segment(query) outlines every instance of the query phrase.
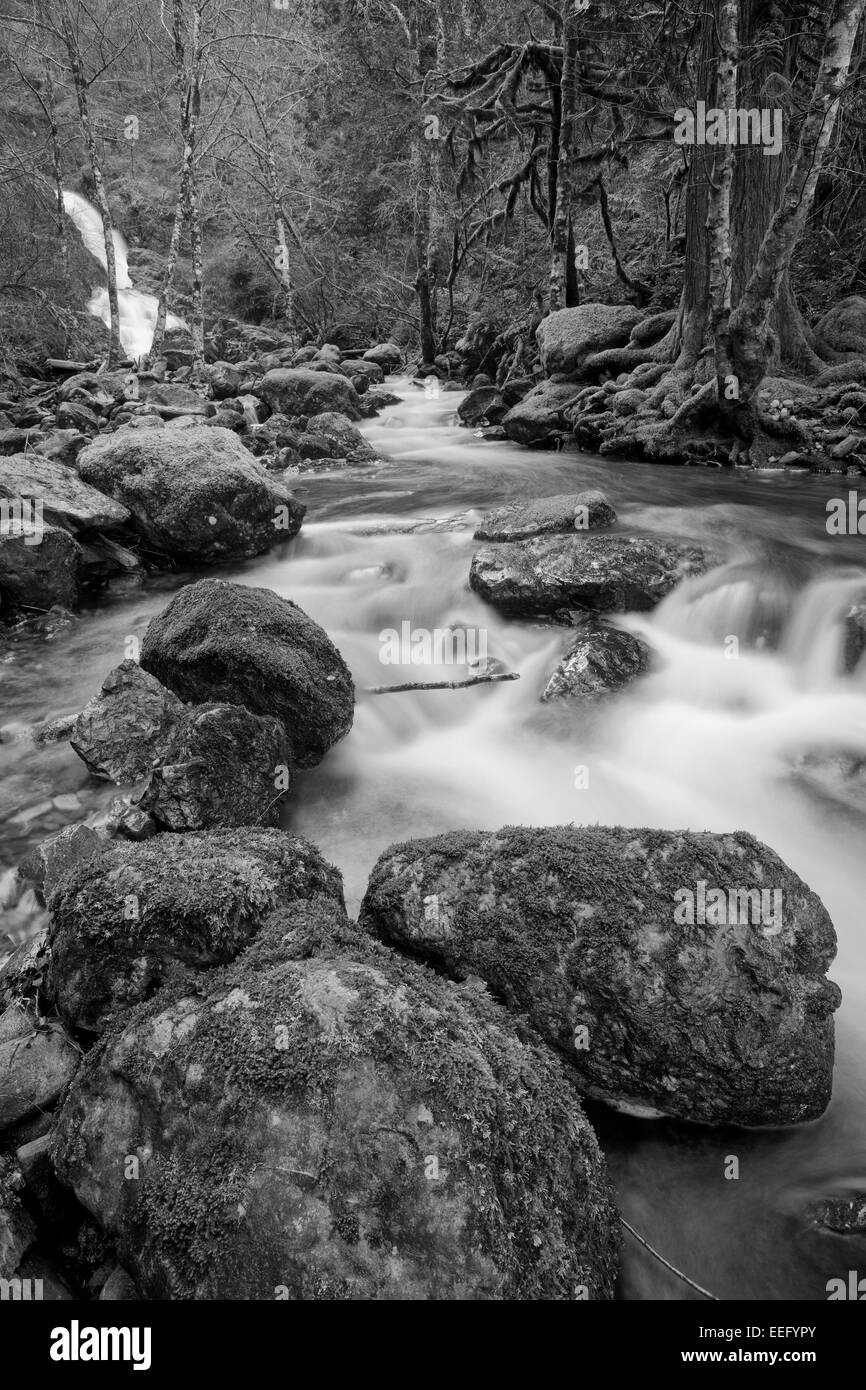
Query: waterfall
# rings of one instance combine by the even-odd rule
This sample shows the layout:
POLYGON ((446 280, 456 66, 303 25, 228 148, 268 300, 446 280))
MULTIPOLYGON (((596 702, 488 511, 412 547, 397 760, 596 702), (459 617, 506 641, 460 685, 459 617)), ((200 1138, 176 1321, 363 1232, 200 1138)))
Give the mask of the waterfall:
MULTIPOLYGON (((120 321, 120 340, 125 351, 135 358, 143 356, 149 351, 153 338, 158 306, 157 297, 135 289, 129 276, 126 239, 115 229, 113 235, 117 280, 120 321)), ((106 271, 107 265, 102 218, 96 208, 80 194, 71 190, 63 190, 64 209, 77 229, 86 249, 106 271)), ((107 286, 97 286, 86 306, 90 312, 110 327, 110 308, 107 286)), ((167 320, 167 329, 186 328, 185 321, 169 313, 167 320)))

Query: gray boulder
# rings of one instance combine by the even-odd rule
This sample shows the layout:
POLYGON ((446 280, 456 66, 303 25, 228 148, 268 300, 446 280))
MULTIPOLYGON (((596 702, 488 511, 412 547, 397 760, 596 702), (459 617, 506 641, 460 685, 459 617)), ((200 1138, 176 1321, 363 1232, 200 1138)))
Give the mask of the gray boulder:
POLYGON ((351 380, 359 394, 365 393, 370 387, 381 384, 384 380, 384 372, 381 366, 375 362, 355 359, 346 359, 340 365, 341 372, 351 380))
POLYGON ((597 352, 626 345, 632 332, 645 315, 632 305, 608 305, 600 303, 587 303, 576 307, 559 310, 548 315, 539 326, 536 333, 545 375, 578 373, 589 356, 597 352))
POLYGON ((151 546, 170 555, 203 561, 228 560, 254 556, 298 532, 305 510, 303 504, 255 462, 234 433, 226 429, 195 426, 182 430, 121 431, 98 439, 81 452, 78 466, 83 479, 127 506, 133 517, 133 524, 151 546))
POLYGON ((567 534, 579 530, 604 528, 616 522, 616 513, 602 493, 597 491, 581 492, 511 503, 484 516, 474 534, 474 539, 489 541, 512 541, 550 534, 567 534))
POLYGON ((403 361, 403 355, 399 346, 391 341, 372 346, 363 355, 363 360, 374 363, 385 369, 392 369, 399 368, 403 361))
POLYGON ((540 698, 543 703, 566 698, 591 699, 604 696, 622 688, 648 668, 651 653, 646 643, 632 634, 591 618, 581 625, 545 686, 540 698))
POLYGON ((580 389, 577 384, 545 381, 537 385, 504 416, 501 423, 509 439, 528 446, 549 443, 553 438, 569 428, 565 412, 573 404, 580 389))
POLYGON ((815 335, 834 351, 866 354, 866 298, 858 295, 851 295, 841 300, 831 307, 818 321, 814 327, 815 335))
POLYGON ((283 724, 273 717, 251 714, 247 709, 233 705, 212 703, 185 709, 183 721, 172 744, 152 774, 137 804, 139 809, 150 814, 159 827, 178 833, 221 827, 278 824, 282 801, 290 788, 290 752, 283 724))
POLYGON ((652 608, 684 578, 704 573, 708 562, 703 550, 695 545, 619 536, 564 536, 554 535, 481 548, 471 560, 470 585, 480 596, 508 615, 519 616, 550 614, 566 608, 583 608, 600 612, 644 611, 652 608))
POLYGON ((197 377, 205 384, 209 386, 214 399, 220 401, 236 396, 241 386, 243 378, 239 369, 226 361, 218 361, 212 364, 206 364, 198 368, 197 377))
POLYGON ((82 549, 68 531, 45 524, 40 540, 33 545, 34 535, 18 535, 0 530, 0 608, 7 602, 47 610, 55 605, 70 607, 76 603, 83 561, 82 549))
POLYGON ((352 420, 360 419, 359 396, 351 381, 346 377, 337 373, 316 371, 308 368, 278 368, 267 372, 260 383, 258 393, 274 411, 290 416, 305 415, 311 416, 330 411, 340 413, 352 420))
POLYGON ((69 736, 72 748, 95 776, 120 784, 135 783, 169 758, 187 714, 183 702, 133 660, 126 660, 104 678, 100 691, 78 716, 69 736))
POLYGON ((60 1097, 77 1069, 82 1056, 60 1026, 40 1020, 35 1012, 11 1004, 0 1017, 0 1133, 11 1128, 35 1113, 50 1110, 60 1097))
POLYGON ((479 976, 509 1009, 526 1017, 544 1038, 569 1058, 582 1091, 630 1113, 745 1125, 785 1125, 818 1118, 830 1100, 833 1064, 833 1014, 842 996, 825 975, 836 953, 835 931, 823 904, 774 852, 748 835, 564 826, 545 829, 506 828, 495 833, 460 832, 390 847, 374 867, 359 922, 376 935, 453 977, 479 976))
POLYGON ((368 1301, 611 1299, 620 1238, 602 1156, 558 1058, 514 1029, 504 1012, 476 993, 462 992, 423 968, 359 937, 332 904, 296 904, 230 968, 199 979, 195 992, 163 994, 92 1050, 63 1110, 54 1152, 58 1173, 102 1224, 146 1299, 368 1301), (139 1155, 138 1181, 127 1181, 117 1155, 139 1155))
POLYGON ((185 701, 204 702, 215 700, 245 707, 255 713, 277 717, 286 728, 294 762, 304 767, 314 766, 353 725, 354 688, 348 667, 322 628, 293 603, 268 590, 208 579, 180 589, 166 609, 150 622, 141 650, 141 665, 185 701))
POLYGON ((347 416, 338 412, 324 412, 313 417, 307 423, 306 434, 316 439, 327 449, 327 457, 345 459, 351 463, 363 463, 373 461, 377 458, 376 452, 360 431, 347 416))
POLYGON ((71 868, 49 893, 51 962, 46 992, 67 1025, 99 1034, 128 1008, 150 997, 162 984, 176 978, 192 980, 192 973, 230 962, 279 909, 299 898, 321 893, 342 905, 342 887, 339 875, 310 843, 271 829, 248 827, 178 835, 164 835, 139 843, 113 840, 101 855, 71 868))
POLYGON ((19 454, 5 460, 0 471, 0 499, 35 498, 41 501, 45 521, 75 533, 92 529, 105 530, 122 525, 130 518, 127 509, 84 482, 73 469, 33 454, 19 454))

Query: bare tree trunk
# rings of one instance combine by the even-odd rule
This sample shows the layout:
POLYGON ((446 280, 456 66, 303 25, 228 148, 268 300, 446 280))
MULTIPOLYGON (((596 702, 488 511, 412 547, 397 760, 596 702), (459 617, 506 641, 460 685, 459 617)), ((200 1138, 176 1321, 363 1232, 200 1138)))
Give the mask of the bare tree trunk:
POLYGON ((190 329, 193 344, 193 366, 199 366, 204 364, 204 315, 203 292, 203 250, 199 196, 195 168, 191 165, 187 188, 187 214, 189 227, 192 270, 192 309, 190 329))
POLYGON ((88 105, 87 86, 79 47, 67 0, 60 0, 60 19, 63 38, 67 52, 78 106, 81 127, 88 153, 96 199, 103 225, 110 315, 108 366, 113 366, 121 359, 120 323, 113 222, 98 154, 88 105))
POLYGON ((192 154, 191 148, 186 146, 172 230, 158 305, 155 330, 149 355, 151 362, 161 355, 164 340, 169 300, 171 296, 175 271, 179 256, 182 233, 185 217, 189 160, 192 154))
POLYGON ((739 406, 746 418, 740 420, 741 433, 754 428, 754 398, 766 370, 768 350, 768 318, 811 208, 815 189, 832 136, 841 97, 846 81, 855 39, 866 8, 866 0, 840 0, 826 31, 824 47, 809 107, 802 124, 796 157, 780 204, 764 236, 753 272, 730 322, 733 363, 739 386, 739 406))
POLYGON ((551 312, 563 308, 576 301, 572 288, 575 282, 571 225, 574 167, 573 163, 577 96, 576 76, 578 43, 577 34, 577 21, 572 0, 562 0, 562 34, 563 50, 557 170, 555 207, 552 211, 551 240, 551 261, 549 283, 549 307, 551 312))
POLYGON ((45 85, 45 100, 44 107, 49 123, 52 166, 57 208, 57 226, 64 291, 68 293, 69 279, 69 242, 63 196, 63 184, 62 161, 54 86, 49 63, 46 59, 43 65, 45 85))
MULTIPOLYGON (((731 142, 716 148, 708 197, 709 287, 712 326, 715 350, 715 368, 719 411, 725 417, 730 392, 738 390, 733 368, 730 334, 733 258, 731 224, 731 202, 735 163, 735 145, 731 142)), ((720 0, 717 18, 719 50, 715 98, 715 107, 727 112, 736 109, 739 51, 738 0, 720 0)))
POLYGON ((193 345, 194 363, 198 365, 204 362, 204 331, 201 230, 195 167, 197 129, 201 106, 202 30, 202 13, 206 0, 194 0, 192 8, 192 32, 189 47, 186 42, 186 21, 183 0, 172 0, 172 28, 175 67, 179 99, 179 122, 183 143, 183 152, 175 214, 158 307, 155 329, 150 352, 151 361, 162 352, 167 315, 180 248, 184 222, 189 226, 193 279, 192 293, 193 305, 190 329, 193 345))
POLYGON ((269 126, 263 124, 267 160, 268 182, 272 200, 275 234, 275 244, 283 303, 283 312, 289 332, 293 332, 293 290, 291 274, 291 264, 286 226, 279 185, 277 166, 272 135, 269 126))

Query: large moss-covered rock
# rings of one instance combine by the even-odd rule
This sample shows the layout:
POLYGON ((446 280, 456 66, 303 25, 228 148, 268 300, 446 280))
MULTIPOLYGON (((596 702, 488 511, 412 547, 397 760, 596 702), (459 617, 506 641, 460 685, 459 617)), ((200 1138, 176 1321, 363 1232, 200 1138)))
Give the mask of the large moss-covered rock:
POLYGON ((361 910, 361 925, 454 977, 479 976, 510 1009, 529 1018, 540 1034, 569 1057, 585 1093, 632 1112, 745 1125, 789 1124, 819 1117, 830 1100, 833 1063, 833 1011, 840 1002, 840 990, 825 977, 837 947, 833 925, 822 903, 773 851, 750 836, 594 827, 507 828, 495 833, 455 833, 390 847, 375 866, 361 910))
POLYGON ((704 573, 708 559, 697 545, 630 537, 573 534, 544 536, 506 544, 485 546, 473 556, 469 585, 483 598, 508 615, 523 616, 553 613, 564 608, 584 608, 600 612, 642 611, 651 609, 685 577, 704 573))
POLYGON ((347 666, 325 632, 296 605, 268 590, 210 579, 182 588, 164 611, 151 621, 141 648, 141 665, 184 700, 200 702, 216 700, 244 706, 255 713, 274 716, 285 725, 295 762, 302 766, 314 766, 351 727, 354 709, 354 687, 347 666))
POLYGON ((41 502, 44 520, 73 532, 95 529, 104 530, 121 525, 130 518, 127 509, 89 485, 78 476, 74 469, 36 454, 19 454, 4 460, 0 473, 0 499, 35 498, 41 502))
POLYGON ((195 425, 183 430, 124 430, 99 438, 82 451, 77 462, 81 478, 128 508, 136 528, 152 547, 173 556, 208 561, 228 560, 256 555, 298 532, 306 508, 250 456, 234 432, 223 428, 195 425))
POLYGON ((312 903, 288 911, 231 967, 200 980, 197 992, 165 991, 91 1052, 63 1110, 54 1154, 58 1172, 108 1232, 145 1297, 161 1299, 424 1300, 611 1298, 618 1240, 602 1156, 558 1059, 536 1042, 520 1038, 503 1011, 477 991, 464 991, 358 935, 329 904, 312 903), (138 1159, 136 1180, 127 1180, 131 1156, 138 1159))
POLYGON ((231 961, 280 906, 315 892, 325 892, 342 904, 341 877, 309 843, 276 830, 249 827, 177 836, 163 835, 143 843, 113 842, 99 855, 68 870, 47 897, 52 916, 49 932, 51 963, 47 991, 67 1025, 98 1033, 126 1009, 148 998, 166 979, 231 961))
POLYGON ((815 324, 814 331, 817 337, 835 351, 866 354, 866 298, 858 295, 851 295, 834 304, 815 324))
POLYGON ((308 368, 275 368, 265 374, 257 390, 272 410, 290 416, 305 415, 312 416, 327 412, 339 412, 353 420, 360 418, 359 396, 352 382, 346 377, 336 372, 318 371, 308 368))
POLYGON ((624 346, 644 314, 632 305, 609 305, 593 301, 576 307, 562 309, 549 314, 540 324, 536 333, 545 374, 549 376, 557 373, 570 374, 579 372, 587 357, 605 349, 624 346))

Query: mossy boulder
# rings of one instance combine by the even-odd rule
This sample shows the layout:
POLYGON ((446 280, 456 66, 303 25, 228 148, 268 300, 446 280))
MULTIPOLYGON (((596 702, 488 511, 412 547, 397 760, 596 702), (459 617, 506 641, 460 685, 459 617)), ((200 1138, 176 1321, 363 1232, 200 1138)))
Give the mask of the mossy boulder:
POLYGON ((590 301, 579 306, 555 311, 543 319, 536 332, 544 373, 548 376, 558 373, 571 374, 579 371, 588 356, 602 350, 625 346, 633 330, 645 315, 632 305, 609 305, 590 301))
POLYGON ((833 924, 818 897, 769 848, 747 835, 567 826, 543 829, 507 828, 495 833, 459 832, 391 847, 376 864, 361 908, 360 925, 454 977, 479 976, 512 1011, 526 1016, 544 1038, 570 1058, 582 1091, 626 1111, 716 1123, 780 1125, 815 1119, 830 1102, 834 1050, 832 1017, 841 993, 825 976, 837 948, 833 924), (717 907, 701 913, 702 895, 717 907), (723 921, 714 922, 724 896, 723 921))
POLYGON ((265 589, 210 579, 182 588, 165 609, 150 622, 141 650, 141 665, 186 702, 224 701, 280 720, 287 732, 294 762, 305 768, 316 764, 351 728, 354 710, 354 686, 347 666, 323 629, 293 603, 265 589))
POLYGON ((338 412, 348 417, 351 422, 360 418, 359 394, 350 379, 336 371, 317 371, 310 368, 274 368, 266 373, 257 389, 257 394, 268 404, 272 411, 291 416, 307 415, 312 416, 327 412, 338 412))
POLYGON ((834 351, 866 354, 866 298, 858 295, 851 295, 837 302, 818 320, 814 327, 814 334, 834 351))
POLYGON ((280 906, 315 892, 325 892, 342 905, 342 879, 311 844, 276 830, 247 827, 175 836, 164 835, 141 843, 113 841, 96 857, 71 867, 49 893, 51 962, 46 991, 68 1026, 98 1033, 130 1007, 150 997, 164 981, 231 961, 280 906))
POLYGON ((256 556, 298 532, 306 509, 292 493, 260 466, 231 430, 197 424, 182 430, 125 429, 96 439, 79 454, 78 471, 85 481, 122 504, 132 515, 132 525, 154 551, 181 558, 212 562, 256 556))
POLYGON ((472 559, 469 585, 484 599, 511 617, 550 614, 570 607, 602 612, 649 611, 685 577, 703 574, 710 562, 702 548, 691 544, 625 536, 575 535, 545 535, 510 543, 482 547, 472 559))
POLYGON ((310 901, 285 912, 233 966, 200 980, 195 993, 173 987, 139 1009, 92 1050, 61 1114, 54 1154, 58 1173, 116 1242, 118 1256, 148 1298, 255 1300, 520 1300, 612 1297, 619 1237, 601 1153, 560 1062, 544 1047, 518 1034, 507 1015, 481 992, 461 989, 357 933, 330 902, 310 901), (137 1161, 136 1180, 128 1180, 131 1159, 137 1161))

